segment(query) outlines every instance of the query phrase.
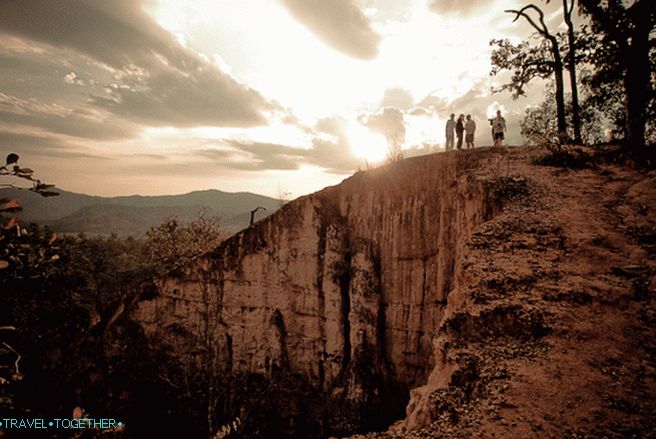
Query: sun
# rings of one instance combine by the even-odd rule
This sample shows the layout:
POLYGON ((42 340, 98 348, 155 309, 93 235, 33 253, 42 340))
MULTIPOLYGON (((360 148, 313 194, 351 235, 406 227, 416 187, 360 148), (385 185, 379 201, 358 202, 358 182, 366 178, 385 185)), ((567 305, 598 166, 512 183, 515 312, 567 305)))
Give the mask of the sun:
POLYGON ((389 150, 389 146, 387 141, 383 135, 371 131, 357 122, 349 124, 347 131, 348 140, 352 151, 355 156, 363 159, 370 163, 379 163, 385 160, 389 150))

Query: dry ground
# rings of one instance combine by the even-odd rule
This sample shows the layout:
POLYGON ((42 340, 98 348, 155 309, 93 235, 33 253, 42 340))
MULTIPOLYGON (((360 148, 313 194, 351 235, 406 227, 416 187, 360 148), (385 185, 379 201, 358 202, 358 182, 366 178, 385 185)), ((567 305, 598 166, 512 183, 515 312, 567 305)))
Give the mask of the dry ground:
POLYGON ((646 172, 615 163, 596 152, 588 167, 577 169, 532 165, 532 152, 522 147, 505 152, 502 148, 476 176, 496 183, 505 198, 502 213, 480 227, 468 241, 466 257, 460 261, 465 274, 456 293, 463 302, 441 328, 447 342, 447 360, 460 368, 451 376, 449 387, 430 389, 428 408, 430 415, 418 430, 407 430, 401 421, 388 432, 367 437, 473 437, 530 438, 559 437, 595 438, 656 437, 656 171, 646 172))

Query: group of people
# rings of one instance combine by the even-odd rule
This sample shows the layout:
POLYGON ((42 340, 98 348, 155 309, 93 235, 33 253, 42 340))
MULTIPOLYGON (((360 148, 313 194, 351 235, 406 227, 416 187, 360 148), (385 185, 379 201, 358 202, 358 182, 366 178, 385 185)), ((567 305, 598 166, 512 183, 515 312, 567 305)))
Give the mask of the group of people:
MULTIPOLYGON (((468 115, 460 114, 456 121, 455 114, 451 114, 449 119, 446 123, 446 150, 452 150, 454 147, 454 143, 457 137, 457 142, 455 146, 460 151, 463 145, 463 134, 466 149, 474 148, 474 136, 476 129, 476 124, 469 114, 468 115)), ((505 132, 507 131, 505 119, 501 116, 501 111, 497 111, 496 118, 489 119, 494 146, 501 146, 503 142, 505 132)))

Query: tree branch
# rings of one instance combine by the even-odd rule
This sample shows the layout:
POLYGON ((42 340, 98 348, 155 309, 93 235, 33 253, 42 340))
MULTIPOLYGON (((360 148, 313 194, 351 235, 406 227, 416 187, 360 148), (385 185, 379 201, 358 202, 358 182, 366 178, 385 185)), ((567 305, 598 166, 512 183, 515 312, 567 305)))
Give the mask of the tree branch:
POLYGON ((17 358, 14 363, 15 369, 15 374, 19 376, 21 375, 19 369, 19 363, 22 358, 22 356, 13 348, 8 344, 3 341, 2 344, 17 356, 17 358))
POLYGON ((547 66, 554 67, 555 63, 554 61, 546 60, 538 60, 534 61, 531 61, 524 64, 526 66, 538 66, 536 67, 543 66, 547 66))
MULTIPOLYGON (((565 8, 567 12, 567 15, 571 21, 571 16, 573 12, 576 1, 577 0, 571 0, 571 3, 569 9, 565 8)), ((567 4, 567 0, 564 0, 565 5, 567 4)))
POLYGON ((572 20, 571 18, 573 10, 575 4, 575 0, 571 0, 571 3, 568 3, 568 0, 563 0, 563 12, 564 19, 566 24, 570 27, 572 26, 572 20))
POLYGON ((547 38, 552 37, 548 30, 544 21, 544 14, 541 9, 536 6, 531 4, 525 6, 519 10, 505 10, 504 12, 508 13, 512 13, 517 14, 513 22, 517 21, 520 16, 524 17, 534 29, 547 38), (540 24, 543 26, 539 27, 530 15, 525 11, 528 9, 532 9, 538 12, 540 24))

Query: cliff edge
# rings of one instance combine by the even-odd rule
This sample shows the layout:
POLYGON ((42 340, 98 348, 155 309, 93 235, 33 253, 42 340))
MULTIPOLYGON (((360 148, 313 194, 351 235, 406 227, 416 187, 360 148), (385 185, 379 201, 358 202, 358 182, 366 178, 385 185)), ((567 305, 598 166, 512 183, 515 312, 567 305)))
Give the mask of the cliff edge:
POLYGON ((242 436, 322 437, 388 429, 374 437, 540 437, 567 434, 620 436, 653 434, 655 405, 656 245, 656 174, 641 173, 594 157, 581 170, 532 165, 528 150, 490 148, 410 158, 370 171, 358 173, 341 184, 291 202, 276 213, 228 239, 219 248, 184 269, 155 281, 156 287, 131 307, 130 316, 152 343, 164 345, 180 364, 182 373, 202 382, 210 431, 239 416, 242 436))

